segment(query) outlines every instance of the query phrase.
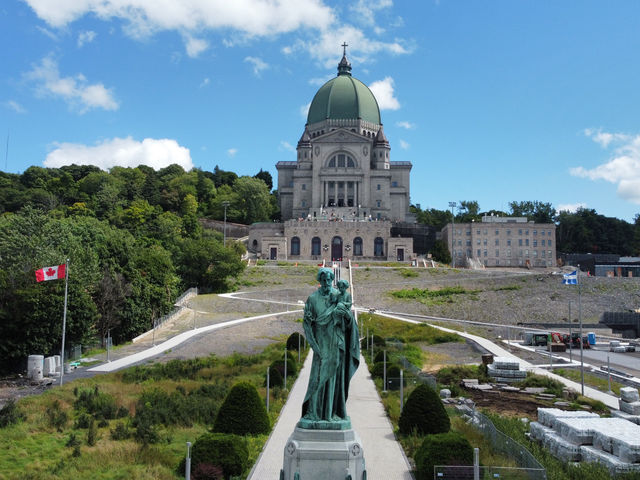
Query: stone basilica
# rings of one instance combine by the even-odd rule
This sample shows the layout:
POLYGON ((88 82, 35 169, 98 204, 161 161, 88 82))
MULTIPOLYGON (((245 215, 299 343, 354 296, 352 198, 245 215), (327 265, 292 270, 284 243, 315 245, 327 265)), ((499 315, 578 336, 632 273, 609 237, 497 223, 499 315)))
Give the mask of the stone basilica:
POLYGON ((411 162, 391 161, 390 145, 384 133, 377 101, 367 86, 351 75, 351 66, 344 54, 338 66, 338 74, 319 89, 311 102, 304 131, 297 145, 297 161, 278 161, 278 189, 282 223, 259 223, 251 226, 248 247, 262 258, 286 260, 387 260, 408 261, 413 255, 412 238, 390 235, 394 222, 413 222, 409 212, 411 162))

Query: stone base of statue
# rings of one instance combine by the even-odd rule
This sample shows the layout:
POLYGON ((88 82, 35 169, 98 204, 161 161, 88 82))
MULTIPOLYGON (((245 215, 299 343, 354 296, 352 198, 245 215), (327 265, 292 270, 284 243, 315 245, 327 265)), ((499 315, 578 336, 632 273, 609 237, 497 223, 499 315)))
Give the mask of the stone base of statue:
POLYGON ((320 422, 316 422, 313 428, 302 428, 298 425, 287 441, 284 451, 284 466, 280 473, 280 480, 366 480, 366 472, 362 444, 358 435, 350 426, 349 420, 342 422, 325 422, 330 429, 320 429, 320 422), (345 423, 346 429, 340 429, 340 423, 345 423))

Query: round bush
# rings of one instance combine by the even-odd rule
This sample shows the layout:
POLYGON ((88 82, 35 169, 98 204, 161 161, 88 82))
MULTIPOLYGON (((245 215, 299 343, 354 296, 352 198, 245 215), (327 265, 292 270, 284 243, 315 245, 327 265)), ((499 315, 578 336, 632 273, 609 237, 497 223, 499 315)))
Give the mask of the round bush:
MULTIPOLYGON (((287 376, 290 377, 296 374, 297 370, 297 362, 288 357, 287 360, 286 371, 287 369, 287 376)), ((284 359, 279 360, 275 360, 270 366, 270 368, 274 368, 278 370, 281 376, 284 377, 285 366, 284 363, 284 359)))
POLYGON ((286 343, 286 347, 288 351, 298 351, 298 345, 300 345, 300 349, 303 349, 305 344, 304 340, 304 336, 297 332, 293 332, 288 338, 286 343), (301 339, 298 344, 298 338, 301 339))
POLYGON ((378 335, 374 335, 373 338, 373 343, 374 347, 384 347, 386 346, 386 342, 385 339, 378 335))
MULTIPOLYGON (((383 362, 384 362, 384 358, 385 354, 384 350, 380 350, 375 354, 374 359, 374 363, 383 362)), ((387 355, 387 362, 389 362, 389 358, 387 355)))
MULTIPOLYGON (((387 389, 392 390, 400 390, 400 374, 401 368, 397 365, 392 365, 387 365, 387 389)), ((406 387, 406 380, 407 379, 403 378, 403 382, 406 387)))
POLYGON ((435 465, 473 465, 473 448, 466 438, 457 432, 448 432, 427 436, 417 451, 414 457, 416 463, 417 477, 418 480, 430 480, 433 478, 435 465))
POLYGON ((437 393, 426 384, 421 384, 413 390, 406 403, 399 419, 399 431, 403 434, 411 434, 414 430, 419 434, 430 434, 445 433, 449 431, 450 427, 450 419, 437 393))
POLYGON ((191 476, 192 480, 224 480, 224 472, 222 468, 218 466, 207 463, 200 463, 194 469, 191 476))
POLYGON ((382 362, 376 362, 371 368, 370 372, 373 378, 383 378, 384 372, 384 363, 382 362))
POLYGON ((247 465, 249 453, 245 439, 241 437, 234 435, 215 433, 207 433, 197 439, 192 448, 191 456, 192 458, 192 468, 196 471, 201 464, 215 465, 223 469, 225 479, 231 476, 238 476, 242 474, 247 465))
POLYGON ((215 420, 213 430, 216 432, 242 435, 267 434, 270 430, 270 423, 264 402, 253 385, 245 381, 234 386, 230 391, 219 410, 215 420))
MULTIPOLYGON (((282 387, 284 384, 284 380, 278 369, 273 366, 269 366, 269 382, 270 388, 277 387, 282 387)), ((264 385, 266 388, 266 375, 264 385)))

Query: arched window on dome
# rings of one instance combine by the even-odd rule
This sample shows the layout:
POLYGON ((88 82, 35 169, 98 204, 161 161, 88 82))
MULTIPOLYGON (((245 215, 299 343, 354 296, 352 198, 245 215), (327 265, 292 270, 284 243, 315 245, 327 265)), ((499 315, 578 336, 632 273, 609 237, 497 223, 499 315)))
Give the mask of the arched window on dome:
POLYGON ((355 160, 349 155, 340 153, 341 154, 334 155, 330 158, 327 164, 327 167, 332 168, 355 168, 356 166, 355 160))
POLYGON ((291 239, 291 255, 300 255, 300 238, 296 236, 291 239))
POLYGON ((313 237, 311 243, 311 255, 317 256, 321 255, 321 241, 319 237, 313 237))

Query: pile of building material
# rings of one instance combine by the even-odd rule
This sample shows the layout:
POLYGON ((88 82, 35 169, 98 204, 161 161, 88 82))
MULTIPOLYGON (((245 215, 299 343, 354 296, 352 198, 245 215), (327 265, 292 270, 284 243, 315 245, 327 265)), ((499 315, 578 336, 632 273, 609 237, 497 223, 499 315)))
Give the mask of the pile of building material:
POLYGON ((520 381, 526 377, 526 371, 520 369, 519 360, 508 357, 495 357, 492 364, 487 365, 487 373, 494 381, 502 383, 508 383, 520 381))
POLYGON ((619 400, 619 407, 620 411, 612 411, 612 415, 617 417, 624 418, 624 419, 640 425, 640 396, 637 389, 632 387, 624 387, 620 389, 621 396, 619 400))
POLYGON ((640 426, 620 418, 602 418, 594 413, 583 411, 565 411, 554 408, 538 408, 538 422, 530 423, 530 434, 533 439, 539 441, 555 456, 559 459, 566 462, 595 462, 603 464, 614 474, 629 472, 640 472, 640 426))

